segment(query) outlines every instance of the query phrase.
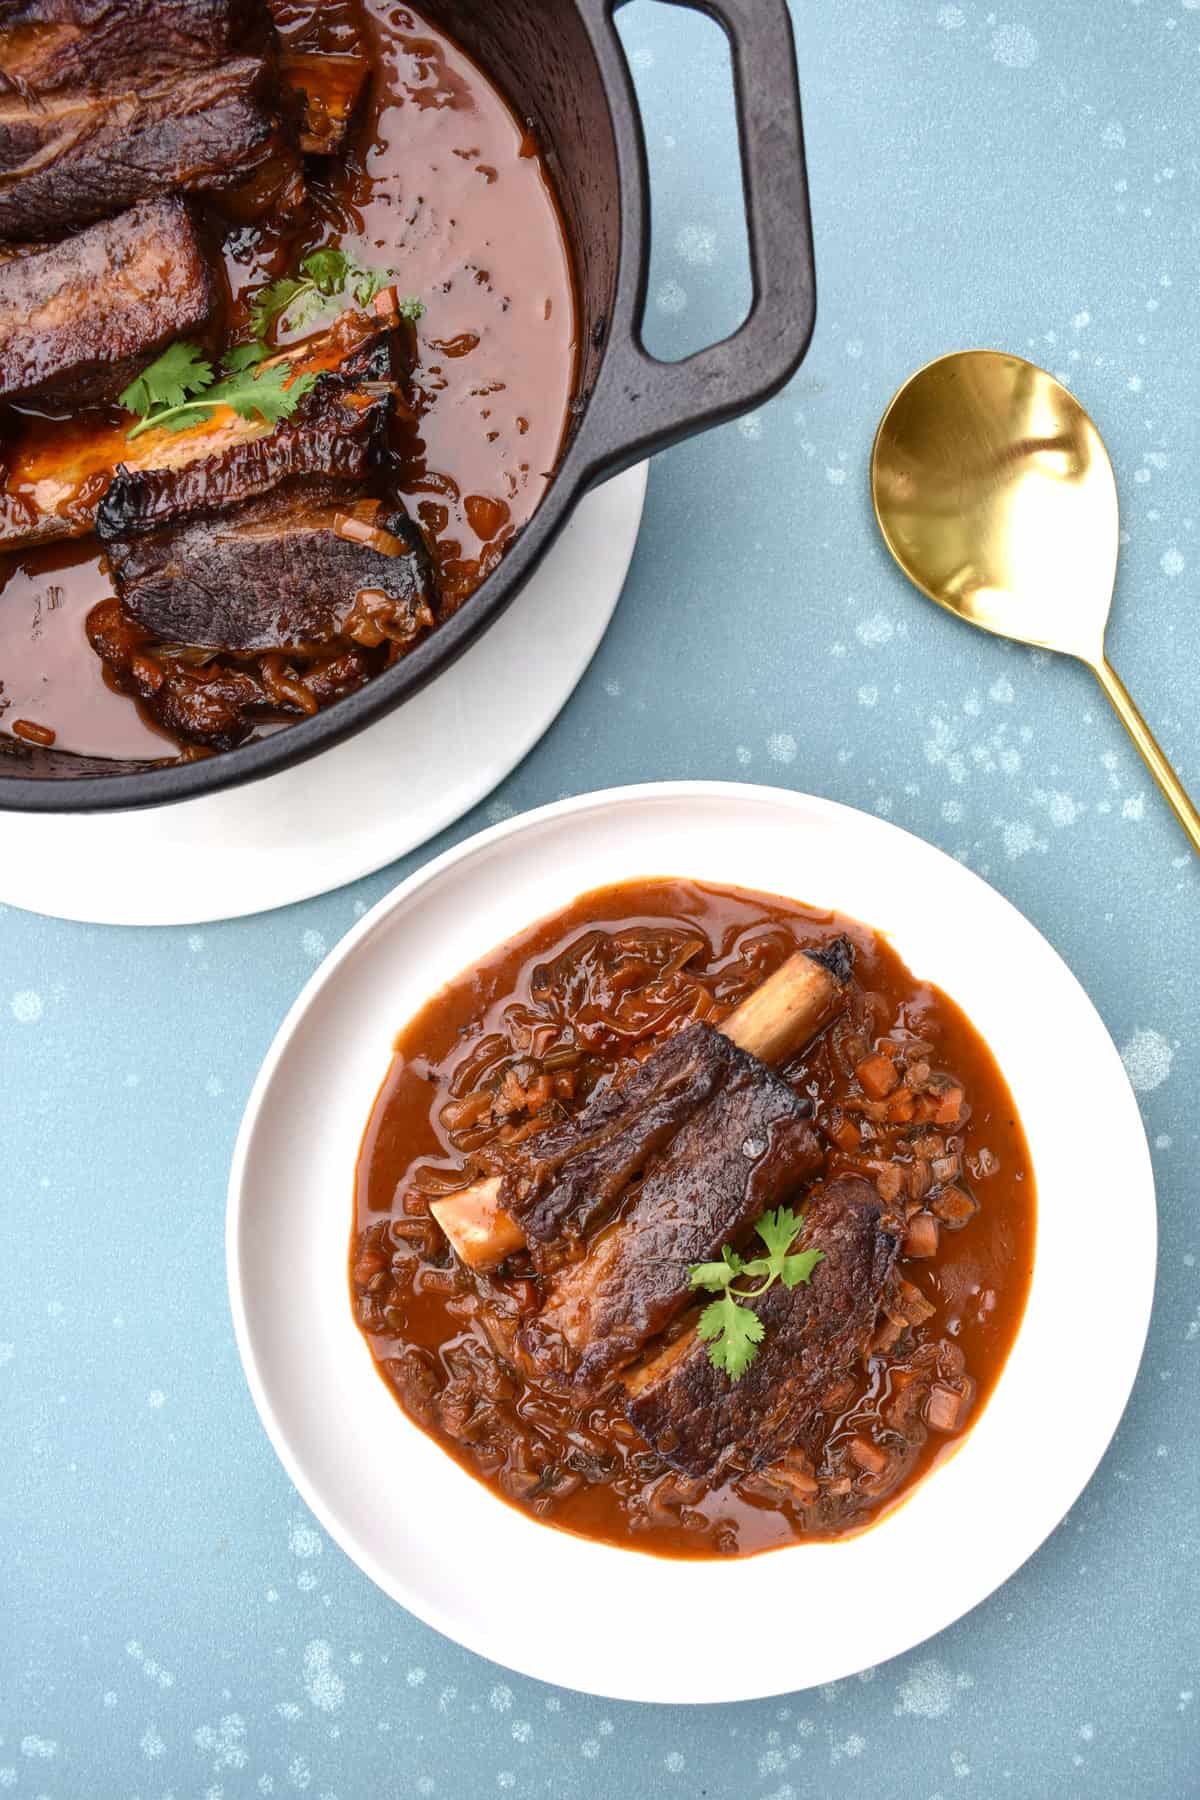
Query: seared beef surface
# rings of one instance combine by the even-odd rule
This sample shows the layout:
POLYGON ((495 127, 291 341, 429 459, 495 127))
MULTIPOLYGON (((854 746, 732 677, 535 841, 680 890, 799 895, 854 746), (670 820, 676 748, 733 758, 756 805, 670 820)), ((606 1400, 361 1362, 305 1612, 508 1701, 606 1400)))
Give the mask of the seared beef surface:
POLYGON ((809 1106, 767 1067, 709 1026, 695 1023, 648 1058, 628 1085, 600 1103, 605 1110, 619 1094, 626 1101, 627 1115, 605 1144, 589 1126, 589 1108, 574 1121, 587 1148, 566 1163, 555 1186, 538 1205, 539 1217, 571 1195, 573 1218, 583 1210, 581 1184, 597 1175, 611 1194, 619 1179, 643 1169, 642 1179, 625 1194, 616 1218, 581 1259, 552 1281, 542 1310, 526 1329, 525 1345, 542 1365, 572 1376, 581 1386, 599 1389, 674 1319, 690 1299, 689 1265, 717 1256, 725 1243, 741 1243, 764 1210, 788 1198, 821 1161, 821 1149, 809 1123, 809 1106))
POLYGON ((96 524, 122 604, 133 621, 166 642, 247 652, 273 650, 313 654, 348 636, 375 648, 385 640, 403 650, 434 622, 434 582, 425 542, 390 487, 387 427, 399 366, 401 333, 384 331, 337 372, 323 374, 292 416, 269 434, 176 469, 118 470, 97 512, 96 524))
POLYGON ((210 66, 224 60, 241 47, 266 41, 266 18, 256 0, 6 0, 0 7, 0 92, 47 93, 66 87, 99 89, 115 84, 144 82, 171 71, 210 66))
POLYGON ((148 199, 170 192, 223 192, 257 181, 262 186, 246 206, 262 208, 277 201, 296 179, 297 153, 273 102, 273 71, 262 59, 240 56, 212 68, 185 71, 128 89, 115 84, 101 92, 68 90, 30 99, 14 94, 0 97, 0 241, 54 239, 148 199))
POLYGON ((874 1332, 884 1292, 895 1265, 900 1241, 873 1185, 858 1176, 831 1180, 804 1203, 805 1227, 800 1247, 824 1252, 809 1281, 790 1290, 777 1283, 754 1307, 767 1329, 751 1367, 736 1383, 710 1363, 707 1348, 690 1329, 625 1377, 630 1423, 669 1464, 688 1474, 710 1478, 729 1467, 751 1472, 769 1465, 798 1443, 818 1436, 824 1400, 865 1356, 874 1332))
POLYGON ((83 405, 113 399, 173 337, 208 333, 218 311, 220 286, 212 271, 187 202, 177 197, 148 201, 60 244, 0 263, 0 399, 40 399, 83 405))

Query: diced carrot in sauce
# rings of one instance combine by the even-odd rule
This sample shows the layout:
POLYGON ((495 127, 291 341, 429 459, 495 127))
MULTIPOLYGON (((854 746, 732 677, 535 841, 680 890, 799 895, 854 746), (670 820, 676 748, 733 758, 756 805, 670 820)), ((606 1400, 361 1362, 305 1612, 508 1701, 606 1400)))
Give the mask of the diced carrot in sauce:
POLYGON ((937 1103, 933 1116, 934 1122, 946 1126, 955 1124, 961 1116, 964 1096, 962 1087, 955 1086, 946 1090, 937 1097, 937 1103))
POLYGON ((931 1429, 950 1433, 957 1429, 962 1409, 962 1396, 953 1389, 935 1384, 930 1390, 925 1409, 926 1422, 931 1429))
POLYGON ((903 1253, 907 1256, 917 1258, 928 1258, 936 1255, 939 1241, 939 1230, 937 1221, 929 1213, 918 1213, 909 1221, 903 1244, 903 1253))
POLYGON ((855 1076, 863 1090, 873 1099, 881 1100, 891 1094, 899 1084, 900 1075, 891 1059, 881 1054, 876 1053, 864 1059, 855 1068, 855 1076))
POLYGON ((889 1123, 908 1123, 913 1119, 916 1108, 916 1098, 907 1087, 902 1087, 890 1097, 887 1103, 887 1118, 889 1123))
POLYGON ((932 1203, 932 1209, 943 1222, 951 1228, 959 1228, 970 1220, 978 1209, 975 1200, 960 1188, 951 1186, 943 1190, 932 1203))
POLYGON ((878 1475, 887 1467, 888 1459, 885 1453, 866 1437, 856 1437, 851 1439, 847 1447, 850 1458, 868 1474, 878 1475))
POLYGON ((844 1151, 852 1152, 858 1149, 862 1141, 862 1135, 857 1125, 850 1119, 843 1117, 826 1126, 826 1133, 832 1142, 844 1151))
POLYGON ((875 1175, 876 1189, 885 1203, 892 1204, 898 1199, 904 1184, 904 1171, 900 1164, 891 1163, 878 1170, 875 1175))

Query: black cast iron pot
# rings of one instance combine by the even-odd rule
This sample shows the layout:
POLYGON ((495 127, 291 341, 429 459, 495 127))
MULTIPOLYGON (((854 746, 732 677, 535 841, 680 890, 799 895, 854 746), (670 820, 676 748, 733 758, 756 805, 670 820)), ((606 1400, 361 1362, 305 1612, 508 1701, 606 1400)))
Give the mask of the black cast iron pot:
POLYGON ((400 663, 327 710, 264 739, 211 759, 161 766, 104 760, 0 740, 0 808, 64 812, 130 808, 174 802, 266 776, 332 746, 399 705, 452 663, 513 602, 586 489, 655 452, 763 402, 792 375, 808 347, 815 319, 814 269, 795 57, 786 0, 670 0, 705 11, 727 31, 732 53, 753 285, 753 304, 747 320, 733 336, 679 363, 662 363, 646 354, 640 336, 649 261, 648 173, 637 104, 612 16, 621 0, 422 0, 422 7, 499 81, 520 114, 533 120, 558 187, 577 264, 583 349, 571 437, 555 478, 534 517, 497 567, 462 608, 400 663))

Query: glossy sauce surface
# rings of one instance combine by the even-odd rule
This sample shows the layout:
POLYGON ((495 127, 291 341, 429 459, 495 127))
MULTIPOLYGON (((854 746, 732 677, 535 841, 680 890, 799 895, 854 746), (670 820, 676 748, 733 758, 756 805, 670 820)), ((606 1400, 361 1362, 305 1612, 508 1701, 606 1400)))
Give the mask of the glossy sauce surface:
MULTIPOLYGON (((424 302, 412 395, 415 417, 397 431, 406 503, 426 532, 441 570, 445 612, 452 612, 474 589, 539 504, 559 456, 575 374, 576 310, 570 256, 555 199, 539 154, 503 96, 465 53, 408 6, 364 0, 374 71, 345 155, 308 162, 311 203, 302 225, 285 233, 260 224, 233 232, 224 256, 234 299, 229 335, 242 336, 244 290, 291 271, 309 248, 333 243, 364 267, 394 269, 397 289, 424 302)), ((56 730, 58 747, 113 757, 162 757, 174 748, 127 700, 108 689, 82 629, 87 609, 113 591, 92 538, 0 558, 0 733, 25 716, 56 730), (49 611, 52 588, 62 592, 53 640, 30 623, 49 611)), ((126 414, 93 412, 73 422, 0 411, 0 434, 10 495, 19 496, 43 477, 66 433, 81 442, 104 421, 129 423, 126 414)), ((283 35, 311 41, 326 11, 330 49, 338 49, 339 7, 291 5, 283 35)), ((280 342, 315 328, 312 320, 280 342)))
MULTIPOLYGON (((453 981, 404 1028, 366 1130, 359 1163, 350 1251, 351 1302, 382 1376, 414 1419, 492 1491, 562 1529, 673 1557, 742 1554, 859 1530, 896 1504, 949 1453, 977 1418, 1003 1367, 1022 1317, 1034 1260, 1035 1196, 1031 1158, 1005 1082, 983 1040, 947 995, 913 976, 886 942, 866 926, 783 899, 682 881, 648 881, 597 891, 532 927, 453 981), (901 1287, 917 1294, 921 1323, 888 1345, 884 1329, 837 1417, 826 1420, 822 1502, 802 1505, 759 1476, 707 1486, 675 1475, 637 1438, 616 1401, 589 1406, 510 1365, 502 1353, 507 1314, 529 1303, 529 1273, 518 1265, 482 1279, 458 1265, 428 1212, 429 1201, 470 1179, 472 1131, 494 1132, 484 1099, 549 1082, 560 1110, 576 1111, 599 1075, 630 1067, 651 1045, 698 1015, 715 1024, 798 947, 816 947, 845 932, 856 948, 849 1004, 781 1074, 811 1100, 826 1154, 822 1176, 864 1173, 902 1208, 967 1212, 939 1230, 934 1256, 901 1256, 901 1287), (906 1402, 945 1372, 974 1398, 953 1430, 925 1429, 906 1402), (882 1046, 909 1072, 891 1100, 869 1100, 853 1070, 882 1046), (934 1126, 935 1091, 910 1110, 906 1087, 928 1066, 930 1083, 966 1096, 962 1124, 934 1126), (871 1439, 898 1448, 890 1477, 847 1466, 847 1449, 871 1439), (480 1404, 467 1425, 457 1398, 473 1384, 480 1404), (930 1187, 930 1157, 941 1157, 947 1188, 930 1187)), ((500 1136, 536 1132, 537 1122, 515 1108, 500 1136)))

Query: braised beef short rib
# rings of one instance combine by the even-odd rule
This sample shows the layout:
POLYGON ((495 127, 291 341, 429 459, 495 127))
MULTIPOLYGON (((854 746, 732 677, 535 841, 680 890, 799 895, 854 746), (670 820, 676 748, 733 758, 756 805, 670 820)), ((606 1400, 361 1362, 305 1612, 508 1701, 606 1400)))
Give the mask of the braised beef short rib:
POLYGON ((525 1347, 541 1365, 568 1375, 585 1388, 601 1388, 687 1305, 690 1293, 689 1265, 718 1256, 724 1243, 743 1243, 759 1215, 790 1195, 819 1164, 822 1152, 809 1122, 810 1106, 764 1064, 706 1024, 695 1023, 653 1053, 627 1083, 597 1096, 567 1127, 554 1127, 530 1141, 535 1171, 525 1200, 510 1206, 527 1231, 534 1265, 549 1266, 560 1243, 619 1206, 619 1216, 609 1230, 600 1232, 584 1255, 551 1280, 543 1307, 525 1331, 525 1347))
POLYGON ((712 1365, 707 1346, 698 1339, 693 1324, 624 1377, 630 1422, 665 1461, 685 1473, 712 1479, 730 1466, 746 1473, 769 1465, 812 1432, 820 1422, 825 1401, 866 1356, 901 1243, 872 1184, 858 1176, 832 1180, 806 1200, 802 1247, 824 1253, 808 1281, 790 1290, 778 1283, 754 1306, 766 1329, 754 1361, 736 1383, 712 1365))
POLYGON ((259 49, 269 41, 268 20, 257 0, 6 0, 0 11, 0 93, 46 94, 64 88, 95 89, 150 80, 173 71, 215 65, 245 48, 259 49))
POLYGON ((137 624, 166 642, 249 653, 268 649, 313 655, 340 638, 356 638, 376 647, 385 639, 404 648, 434 622, 434 586, 428 553, 394 488, 386 432, 395 380, 395 334, 385 329, 336 373, 323 374, 292 416, 270 433, 177 469, 118 470, 98 509, 96 525, 122 605, 137 624))
POLYGON ((211 67, 183 70, 126 88, 117 83, 98 90, 75 88, 31 96, 15 91, 0 95, 0 242, 52 240, 148 199, 172 192, 226 194, 238 217, 292 204, 301 192, 295 133, 277 109, 275 71, 271 61, 241 55, 211 67))
POLYGON ((219 311, 221 290, 187 201, 174 197, 148 201, 61 243, 0 263, 0 400, 42 400, 83 405, 114 399, 141 368, 178 335, 205 338, 219 311))

